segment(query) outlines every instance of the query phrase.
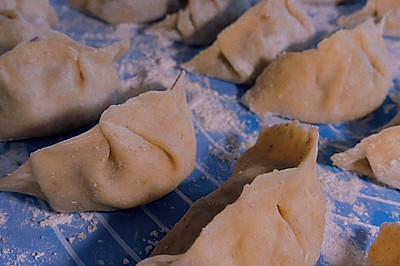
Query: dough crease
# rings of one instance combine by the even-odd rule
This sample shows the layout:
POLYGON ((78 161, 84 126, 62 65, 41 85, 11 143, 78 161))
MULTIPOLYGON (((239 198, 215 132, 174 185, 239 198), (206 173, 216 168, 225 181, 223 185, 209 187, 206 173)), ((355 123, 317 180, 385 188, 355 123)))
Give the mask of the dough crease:
POLYGON ((33 152, 28 160, 12 174, 0 179, 0 190, 24 193, 39 197, 47 201, 53 209, 60 212, 105 211, 136 207, 150 202, 159 198, 173 190, 190 174, 194 167, 196 152, 196 141, 191 113, 187 104, 185 92, 186 84, 183 73, 172 88, 166 91, 149 91, 129 100, 123 104, 110 106, 102 115, 98 124, 86 132, 77 136, 33 152))
POLYGON ((289 265, 314 265, 318 259, 323 238, 325 221, 325 204, 320 182, 315 172, 315 163, 317 152, 318 131, 316 127, 304 128, 297 121, 286 124, 282 124, 262 129, 255 145, 241 155, 233 171, 232 177, 223 184, 215 191, 195 202, 185 215, 159 243, 149 258, 142 261, 137 265, 289 265))

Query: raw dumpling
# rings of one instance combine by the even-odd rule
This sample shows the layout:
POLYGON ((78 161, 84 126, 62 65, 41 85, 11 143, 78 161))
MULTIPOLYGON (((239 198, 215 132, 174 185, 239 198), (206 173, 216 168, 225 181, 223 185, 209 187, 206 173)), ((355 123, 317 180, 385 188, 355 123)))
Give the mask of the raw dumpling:
POLYGON ((0 180, 0 190, 19 192, 36 196, 48 201, 53 209, 60 212, 97 211, 108 211, 120 208, 129 208, 148 203, 166 194, 172 190, 192 172, 194 165, 196 150, 196 142, 191 114, 186 102, 184 77, 181 77, 172 88, 166 91, 148 92, 131 99, 123 104, 109 107, 102 115, 98 125, 86 132, 73 138, 33 152, 28 160, 12 174, 0 180))
POLYGON ((296 0, 284 0, 280 1, 272 0, 263 0, 245 13, 234 23, 222 31, 218 36, 216 41, 207 49, 201 52, 184 66, 187 70, 204 74, 217 78, 237 83, 253 82, 255 78, 269 62, 273 60, 279 53, 289 48, 303 49, 308 46, 308 42, 313 35, 313 28, 310 20, 296 0))
POLYGON ((296 121, 262 129, 255 145, 241 155, 234 169, 232 177, 214 192, 194 203, 185 215, 159 243, 149 258, 137 265, 295 265, 314 265, 318 259, 323 238, 325 222, 325 204, 321 184, 314 170, 317 153, 318 130, 314 126, 306 130, 296 121))
POLYGON ((389 266, 400 265, 400 222, 393 222, 391 223, 384 223, 380 226, 380 230, 378 235, 376 239, 372 244, 369 249, 366 261, 365 266, 389 266))
POLYGON ((102 112, 110 105, 120 101, 124 93, 118 75, 112 64, 130 48, 129 41, 123 41, 104 48, 98 49, 81 45, 62 34, 54 31, 47 34, 41 35, 31 41, 24 42, 0 57, 0 140, 5 140, 44 136, 72 129, 89 123, 99 118, 102 112))
POLYGON ((333 155, 331 158, 334 164, 343 169, 354 171, 355 173, 375 178, 382 182, 387 184, 395 188, 400 189, 400 138, 400 126, 397 126, 385 129, 380 132, 380 133, 372 135, 364 139, 354 147, 344 152, 333 155))
POLYGON ((249 0, 189 0, 186 7, 173 14, 168 16, 162 21, 156 24, 150 28, 150 32, 160 33, 169 37, 174 40, 196 45, 208 45, 214 41, 218 33, 224 28, 233 22, 254 4, 260 0, 249 0))
POLYGON ((168 13, 176 11, 179 9, 181 0, 68 0, 68 2, 71 6, 84 12, 89 13, 111 24, 130 23, 143 23, 153 21, 162 18, 168 13))
POLYGON ((366 6, 361 10, 355 13, 348 16, 340 17, 338 20, 338 24, 343 27, 347 27, 358 23, 368 18, 376 17, 375 18, 385 17, 386 22, 384 32, 385 34, 400 37, 400 0, 368 0, 366 6))
POLYGON ((35 38, 39 34, 48 31, 57 24, 58 19, 55 10, 50 5, 48 0, 2 0, 0 3, 0 55, 9 50, 10 50, 23 41, 35 38))
POLYGON ((382 38, 381 33, 382 24, 377 25, 371 20, 369 20, 351 30, 342 30, 336 33, 329 38, 320 42, 317 48, 297 53, 288 53, 280 56, 269 65, 257 79, 256 84, 243 96, 243 102, 255 113, 261 115, 273 113, 286 117, 313 123, 324 123, 341 122, 360 118, 370 113, 382 104, 391 86, 394 75, 394 64, 382 38))

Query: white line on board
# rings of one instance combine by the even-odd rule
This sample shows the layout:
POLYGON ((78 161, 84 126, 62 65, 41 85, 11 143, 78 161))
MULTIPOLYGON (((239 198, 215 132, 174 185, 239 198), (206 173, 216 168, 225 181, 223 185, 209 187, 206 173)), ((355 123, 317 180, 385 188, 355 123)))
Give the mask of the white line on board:
POLYGON ((137 262, 141 261, 143 259, 126 243, 112 227, 107 221, 102 214, 98 213, 95 214, 95 215, 99 220, 105 228, 110 234, 125 251, 137 262))

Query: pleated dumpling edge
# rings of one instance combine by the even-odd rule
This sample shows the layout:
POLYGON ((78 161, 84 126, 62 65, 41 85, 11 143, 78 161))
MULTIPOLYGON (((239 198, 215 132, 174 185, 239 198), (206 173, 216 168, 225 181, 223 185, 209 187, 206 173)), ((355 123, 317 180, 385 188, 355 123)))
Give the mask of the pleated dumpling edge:
POLYGON ((262 130, 256 144, 241 155, 230 178, 215 191, 194 203, 185 215, 159 243, 149 258, 137 265, 296 265, 314 265, 318 259, 324 235, 325 219, 325 204, 321 184, 315 172, 315 163, 317 152, 318 131, 316 127, 304 128, 297 121, 286 124, 276 125, 262 130))
POLYGON ((112 106, 104 112, 100 119, 100 123, 88 131, 75 137, 33 152, 28 160, 12 174, 0 180, 0 190, 19 192, 40 197, 48 202, 54 210, 61 212, 104 211, 140 206, 156 199, 168 193, 178 186, 193 170, 196 153, 196 140, 190 111, 186 101, 185 90, 186 82, 183 74, 170 90, 162 92, 147 92, 120 105, 112 106))

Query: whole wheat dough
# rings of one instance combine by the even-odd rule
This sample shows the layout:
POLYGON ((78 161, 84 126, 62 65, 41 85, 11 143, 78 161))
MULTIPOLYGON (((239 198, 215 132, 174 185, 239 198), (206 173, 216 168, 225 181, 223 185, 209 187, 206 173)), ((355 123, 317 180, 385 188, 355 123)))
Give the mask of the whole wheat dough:
POLYGON ((183 0, 68 0, 68 3, 73 7, 82 11, 93 15, 111 24, 132 23, 143 23, 153 21, 162 18, 168 13, 174 12, 178 10, 182 1, 183 0))
POLYGON ((183 66, 186 70, 237 83, 252 83, 257 75, 262 71, 264 67, 280 53, 288 49, 303 49, 309 46, 309 42, 314 32, 310 19, 306 15, 298 1, 294 0, 284 0, 280 1, 270 0, 263 0, 243 14, 239 19, 221 32, 212 46, 201 52, 183 66))
POLYGON ((40 35, 34 40, 22 43, 9 52, 0 56, 0 140, 20 139, 34 137, 45 136, 73 129, 96 120, 107 107, 122 100, 125 92, 121 85, 118 74, 114 68, 114 62, 129 50, 129 41, 121 41, 110 46, 98 49, 82 45, 74 41, 62 33, 53 31, 49 33, 40 35))
POLYGON ((331 158, 334 164, 343 169, 353 171, 358 174, 365 175, 376 179, 395 188, 400 189, 400 148, 400 126, 395 126, 383 130, 377 134, 375 134, 361 140, 361 142, 354 147, 346 151, 340 153, 334 154, 331 158))
POLYGON ((371 19, 350 30, 341 30, 319 43, 317 48, 296 53, 288 53, 280 56, 269 65, 257 79, 256 84, 246 92, 242 99, 245 104, 256 114, 262 115, 273 113, 286 117, 312 123, 323 123, 342 122, 357 119, 367 115, 379 107, 385 99, 393 81, 395 70, 392 58, 386 47, 381 35, 382 24, 375 24, 371 19))
POLYGON ((23 41, 32 39, 42 33, 50 30, 57 24, 58 20, 56 13, 49 3, 49 0, 2 0, 0 3, 0 54, 10 50, 23 41))
POLYGON ((359 23, 364 20, 368 18, 379 18, 384 17, 386 21, 384 30, 384 34, 393 36, 400 37, 400 0, 368 0, 366 6, 361 10, 350 15, 346 16, 339 17, 337 21, 340 26, 344 27, 348 27, 355 24, 359 23))
POLYGON ((261 0, 189 0, 185 8, 180 10, 176 13, 169 15, 162 21, 151 27, 148 32, 154 33, 166 36, 173 40, 183 42, 194 45, 208 45, 213 42, 220 31, 233 22, 254 4, 261 0))
POLYGON ((31 154, 29 159, 12 174, 0 179, 0 190, 18 192, 37 196, 47 201, 54 210, 61 212, 104 211, 133 207, 148 203, 168 193, 181 183, 193 170, 196 152, 196 142, 191 113, 186 102, 185 89, 186 84, 183 75, 171 89, 162 92, 158 91, 151 91, 132 98, 123 104, 111 106, 102 114, 99 124, 83 134, 36 151, 31 154))
POLYGON ((400 265, 400 222, 392 222, 390 223, 384 223, 380 226, 380 230, 378 236, 369 248, 366 261, 365 266, 391 266, 400 265))
POLYGON ((231 178, 215 191, 194 203, 185 215, 159 243, 149 258, 137 265, 286 265, 314 265, 318 259, 323 238, 325 221, 325 205, 321 184, 314 170, 317 153, 318 130, 314 127, 305 130, 297 121, 262 129, 255 145, 241 155, 235 167, 231 178))

